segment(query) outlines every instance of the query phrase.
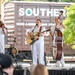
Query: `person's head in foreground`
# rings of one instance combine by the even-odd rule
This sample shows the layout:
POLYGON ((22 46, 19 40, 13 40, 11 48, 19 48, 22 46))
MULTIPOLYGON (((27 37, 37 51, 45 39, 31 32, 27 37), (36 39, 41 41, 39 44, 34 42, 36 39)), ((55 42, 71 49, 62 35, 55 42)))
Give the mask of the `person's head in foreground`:
POLYGON ((9 55, 0 53, 0 65, 3 72, 9 75, 13 75, 14 68, 12 64, 12 59, 9 55))
POLYGON ((33 72, 32 71, 32 75, 48 75, 48 71, 45 66, 46 65, 39 64, 37 65, 36 66, 33 72))

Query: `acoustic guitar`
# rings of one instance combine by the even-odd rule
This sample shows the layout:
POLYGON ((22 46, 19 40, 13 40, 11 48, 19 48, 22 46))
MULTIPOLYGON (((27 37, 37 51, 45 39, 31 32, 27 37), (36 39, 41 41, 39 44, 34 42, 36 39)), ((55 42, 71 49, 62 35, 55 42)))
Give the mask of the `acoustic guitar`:
MULTIPOLYGON (((27 44, 32 44, 39 39, 39 35, 41 34, 37 32, 34 32, 30 33, 30 34, 26 36, 26 40, 27 44)), ((41 33, 43 33, 51 30, 49 29, 47 30, 46 30, 42 32, 41 33)))

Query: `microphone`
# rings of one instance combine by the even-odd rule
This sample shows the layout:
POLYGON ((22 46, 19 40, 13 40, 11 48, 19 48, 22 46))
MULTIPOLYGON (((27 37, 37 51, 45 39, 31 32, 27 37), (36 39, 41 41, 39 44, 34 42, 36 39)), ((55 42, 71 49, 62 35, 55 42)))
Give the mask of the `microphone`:
POLYGON ((36 26, 38 25, 37 23, 36 26))

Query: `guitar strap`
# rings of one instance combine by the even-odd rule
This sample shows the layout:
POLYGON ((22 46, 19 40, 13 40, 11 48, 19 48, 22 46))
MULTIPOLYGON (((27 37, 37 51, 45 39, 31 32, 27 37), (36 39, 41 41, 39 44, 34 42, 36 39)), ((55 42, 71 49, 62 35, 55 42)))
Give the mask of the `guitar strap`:
MULTIPOLYGON (((42 26, 40 26, 39 33, 41 32, 42 28, 42 26)), ((32 31, 33 33, 36 27, 36 25, 35 25, 33 30, 32 31)))
POLYGON ((36 25, 35 25, 33 30, 32 31, 33 33, 36 27, 36 25))
POLYGON ((39 33, 41 32, 42 28, 42 26, 40 26, 39 33))
POLYGON ((38 37, 39 35, 40 37, 40 33, 42 30, 42 26, 40 26, 39 33, 38 37))

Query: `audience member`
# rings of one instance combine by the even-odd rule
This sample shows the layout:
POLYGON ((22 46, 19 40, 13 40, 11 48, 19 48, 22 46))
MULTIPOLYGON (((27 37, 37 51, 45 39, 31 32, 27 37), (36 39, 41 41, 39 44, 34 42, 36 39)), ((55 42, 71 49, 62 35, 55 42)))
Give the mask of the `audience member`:
POLYGON ((9 55, 0 53, 0 64, 2 72, 3 73, 7 75, 13 75, 14 69, 12 62, 12 59, 9 55))
POLYGON ((37 65, 36 66, 34 70, 33 69, 32 75, 48 75, 48 71, 46 67, 44 66, 46 65, 39 64, 37 65))

